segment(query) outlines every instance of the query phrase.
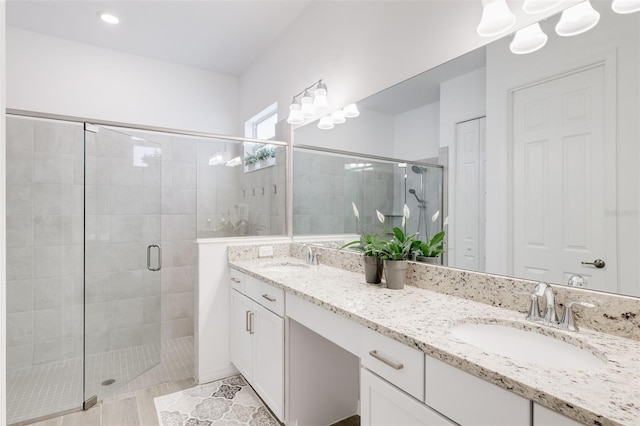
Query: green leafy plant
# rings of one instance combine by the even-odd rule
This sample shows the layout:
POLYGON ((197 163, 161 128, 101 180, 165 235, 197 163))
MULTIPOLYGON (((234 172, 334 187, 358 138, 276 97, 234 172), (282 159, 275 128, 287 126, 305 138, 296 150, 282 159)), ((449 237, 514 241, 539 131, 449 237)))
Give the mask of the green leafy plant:
MULTIPOLYGON (((426 242, 418 241, 416 248, 419 253, 423 256, 428 257, 436 257, 440 255, 444 250, 444 244, 445 230, 444 229, 432 236, 430 240, 426 242)), ((431 230, 434 224, 437 220, 439 216, 439 209, 432 217, 430 228, 430 234, 432 233, 431 230)), ((448 224, 448 217, 444 220, 443 229, 448 224)))
POLYGON ((246 165, 250 165, 255 163, 259 161, 255 154, 247 154, 246 156, 245 154, 244 163, 246 165))
POLYGON ((258 161, 263 160, 270 158, 275 158, 276 154, 276 150, 274 146, 266 145, 259 148, 254 152, 254 156, 256 157, 258 161))
MULTIPOLYGON (((345 244, 339 248, 341 250, 348 247, 352 247, 357 250, 362 252, 366 256, 371 256, 378 257, 382 255, 386 242, 376 234, 372 235, 368 234, 363 235, 359 212, 354 202, 352 202, 353 211, 359 225, 361 237, 358 239, 345 244)), ((384 223, 384 215, 376 210, 378 220, 382 223, 384 223)))
POLYGON ((407 260, 416 248, 419 241, 416 241, 417 233, 409 235, 406 232, 406 221, 410 215, 409 207, 405 204, 403 210, 402 223, 402 227, 394 227, 392 231, 394 236, 389 240, 385 242, 381 255, 385 260, 407 260))

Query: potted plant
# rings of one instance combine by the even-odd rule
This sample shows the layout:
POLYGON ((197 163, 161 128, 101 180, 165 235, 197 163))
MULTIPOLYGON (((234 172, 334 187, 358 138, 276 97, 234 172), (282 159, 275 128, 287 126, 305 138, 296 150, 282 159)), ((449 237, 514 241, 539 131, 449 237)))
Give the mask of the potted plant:
MULTIPOLYGON (((418 253, 416 260, 421 262, 433 264, 440 264, 440 256, 444 251, 444 240, 445 232, 444 227, 446 227, 448 223, 448 216, 444 222, 442 230, 431 237, 430 241, 424 242, 420 241, 416 248, 417 248, 416 252, 418 253)), ((440 211, 438 210, 432 217, 429 233, 432 234, 432 229, 433 225, 438 219, 440 211)))
POLYGON ((403 210, 402 227, 393 227, 393 237, 389 240, 385 242, 382 253, 384 261, 384 268, 387 285, 389 289, 402 289, 405 283, 408 260, 417 243, 416 238, 417 234, 407 235, 405 229, 406 221, 409 217, 410 212, 406 203, 403 210))
POLYGON ((255 154, 247 154, 244 159, 245 171, 245 172, 253 170, 256 168, 256 163, 257 165, 259 160, 258 160, 255 154))
MULTIPOLYGON (((383 260, 381 256, 385 243, 377 234, 372 235, 368 234, 363 235, 361 225, 361 235, 360 239, 352 241, 343 245, 340 249, 351 247, 362 252, 364 257, 364 261, 365 279, 367 283, 378 284, 381 282, 383 271, 383 260)), ((359 212, 354 202, 352 204, 354 213, 360 225, 359 212)), ((376 210, 377 215, 379 220, 384 224, 384 215, 376 210)))
POLYGON ((275 160, 276 152, 275 147, 270 145, 266 145, 257 149, 254 154, 257 160, 260 164, 262 168, 270 166, 275 164, 275 160))

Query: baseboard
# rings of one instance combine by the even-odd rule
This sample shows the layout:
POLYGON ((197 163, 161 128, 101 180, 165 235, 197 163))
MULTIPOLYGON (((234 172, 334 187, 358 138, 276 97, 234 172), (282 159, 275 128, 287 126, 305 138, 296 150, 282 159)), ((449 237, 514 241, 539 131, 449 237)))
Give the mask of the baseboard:
POLYGON ((202 373, 196 377, 196 383, 201 384, 206 383, 225 378, 231 376, 239 374, 239 371, 230 363, 229 366, 224 368, 202 373))

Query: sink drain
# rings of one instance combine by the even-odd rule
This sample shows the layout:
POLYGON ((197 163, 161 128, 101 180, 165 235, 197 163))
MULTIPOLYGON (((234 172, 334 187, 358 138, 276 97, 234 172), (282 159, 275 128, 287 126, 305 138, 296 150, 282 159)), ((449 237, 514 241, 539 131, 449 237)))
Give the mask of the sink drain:
POLYGON ((113 384, 117 381, 114 379, 108 379, 101 382, 102 387, 103 386, 108 386, 113 384))

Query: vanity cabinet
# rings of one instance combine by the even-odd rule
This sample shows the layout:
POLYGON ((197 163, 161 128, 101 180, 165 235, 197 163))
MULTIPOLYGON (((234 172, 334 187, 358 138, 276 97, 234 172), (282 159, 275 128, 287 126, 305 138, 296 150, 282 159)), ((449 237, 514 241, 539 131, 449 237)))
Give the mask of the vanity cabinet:
POLYGON ((533 426, 579 426, 583 424, 559 413, 549 409, 536 403, 533 403, 533 426))
POLYGON ((527 399, 432 357, 425 356, 425 403, 431 407, 457 423, 462 425, 487 426, 527 426, 531 424, 531 402, 527 399))
POLYGON ((232 308, 231 323, 231 361, 278 418, 282 422, 284 414, 284 320, 282 316, 284 312, 284 296, 281 290, 247 276, 240 278, 232 276, 232 288, 231 303, 232 308), (241 282, 235 282, 233 278, 237 278, 241 282))
POLYGON ((454 426, 455 424, 415 399, 383 380, 366 369, 362 367, 360 379, 361 386, 360 390, 361 406, 361 425, 374 426, 404 425, 427 426, 454 426))

